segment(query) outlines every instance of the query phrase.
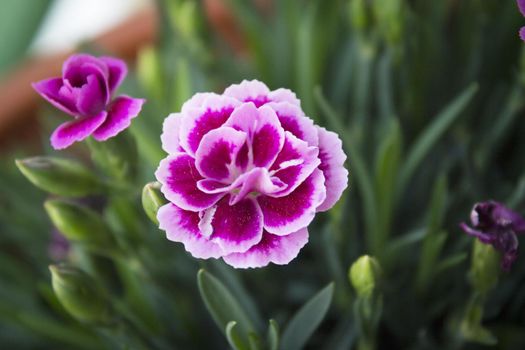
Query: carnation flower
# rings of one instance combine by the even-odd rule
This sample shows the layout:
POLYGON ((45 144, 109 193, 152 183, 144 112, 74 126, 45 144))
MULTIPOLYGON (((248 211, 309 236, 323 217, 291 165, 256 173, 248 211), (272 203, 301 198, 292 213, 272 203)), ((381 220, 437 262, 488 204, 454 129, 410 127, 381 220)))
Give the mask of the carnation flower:
MULTIPOLYGON (((525 17, 525 0, 517 0, 517 4, 520 11, 523 16, 525 17)), ((524 42, 525 40, 525 27, 522 27, 519 32, 520 37, 524 42)))
POLYGON ((230 86, 220 95, 213 93, 197 93, 182 106, 181 112, 166 117, 161 138, 164 150, 169 154, 160 164, 155 175, 162 185, 161 189, 169 203, 160 208, 157 216, 160 228, 166 231, 168 239, 183 243, 187 251, 197 258, 223 258, 225 262, 235 267, 261 267, 270 263, 287 264, 298 255, 299 251, 308 241, 308 227, 317 212, 329 210, 338 200, 347 186, 348 171, 343 167, 346 156, 342 149, 342 143, 337 134, 315 125, 304 113, 295 94, 287 89, 269 90, 265 84, 254 80, 230 86))
POLYGON ((497 250, 503 254, 501 262, 501 266, 503 270, 508 271, 517 257, 518 249, 518 243, 517 234, 525 232, 525 219, 519 214, 509 209, 499 202, 491 201, 487 201, 474 204, 470 217, 472 228, 463 223, 460 226, 464 232, 479 239, 483 243, 490 244, 497 250))
POLYGON ((96 57, 85 54, 76 54, 69 57, 64 63, 62 70, 62 77, 46 79, 32 84, 35 90, 53 105, 64 112, 74 117, 74 120, 61 124, 53 133, 51 137, 51 144, 56 149, 66 148, 75 142, 80 141, 91 135, 98 141, 104 141, 116 135, 130 125, 131 119, 137 116, 145 100, 122 95, 112 99, 112 96, 127 74, 126 64, 122 60, 110 57, 96 57))

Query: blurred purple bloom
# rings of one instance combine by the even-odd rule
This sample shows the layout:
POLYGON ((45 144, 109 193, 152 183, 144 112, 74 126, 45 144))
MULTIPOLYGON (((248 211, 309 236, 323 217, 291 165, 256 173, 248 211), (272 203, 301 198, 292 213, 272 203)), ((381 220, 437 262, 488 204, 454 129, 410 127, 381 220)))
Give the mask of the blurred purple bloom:
MULTIPOLYGON (((517 4, 520 11, 523 16, 525 17, 525 0, 517 0, 517 4)), ((525 40, 525 27, 522 27, 519 32, 520 37, 524 42, 525 40)))
POLYGON ((298 255, 299 251, 308 241, 308 227, 317 212, 329 210, 338 200, 347 186, 348 171, 342 166, 346 158, 338 135, 316 125, 304 114, 294 93, 286 89, 270 91, 265 84, 255 80, 229 86, 222 95, 211 93, 198 93, 183 105, 181 112, 166 117, 161 138, 163 147, 169 155, 160 164, 155 175, 162 185, 161 190, 170 202, 161 208, 158 213, 160 228, 166 231, 168 239, 183 243, 187 251, 197 258, 223 258, 226 263, 241 268, 266 266, 270 263, 287 264, 298 255))
POLYGON ((70 248, 70 244, 66 238, 56 229, 53 229, 51 233, 51 238, 50 242, 48 246, 48 253, 50 258, 54 261, 60 261, 65 259, 68 255, 70 248))
POLYGON ((32 84, 33 88, 43 97, 60 110, 74 117, 74 120, 61 124, 54 132, 51 137, 51 144, 56 149, 65 149, 75 142, 80 141, 91 135, 98 141, 104 141, 116 135, 130 125, 131 119, 137 116, 140 111, 145 100, 122 95, 113 99, 112 96, 127 74, 127 68, 125 62, 119 59, 110 57, 96 57, 85 54, 76 54, 69 57, 64 63, 62 70, 62 77, 46 79, 32 84))
POLYGON ((476 203, 471 212, 470 221, 471 219, 472 228, 463 223, 460 224, 461 229, 466 233, 477 238, 482 242, 486 244, 490 244, 497 250, 503 254, 501 264, 503 270, 508 271, 517 257, 518 247, 518 240, 516 235, 525 232, 525 219, 519 214, 509 209, 499 202, 491 201, 476 203))

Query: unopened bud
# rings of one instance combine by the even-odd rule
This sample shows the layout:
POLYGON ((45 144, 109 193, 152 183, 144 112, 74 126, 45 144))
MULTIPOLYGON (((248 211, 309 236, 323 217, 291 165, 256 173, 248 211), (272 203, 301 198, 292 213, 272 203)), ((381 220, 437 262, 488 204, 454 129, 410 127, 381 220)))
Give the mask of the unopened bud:
POLYGON ((88 275, 78 268, 63 264, 49 266, 52 277, 52 287, 58 299, 65 309, 75 318, 82 322, 101 325, 106 325, 111 323, 111 312, 107 297, 104 294, 97 286, 96 282, 88 275))
POLYGON ((359 297, 370 297, 373 293, 379 282, 381 271, 380 265, 376 259, 367 255, 363 255, 352 264, 349 273, 349 278, 359 297))
POLYGON ((142 196, 142 201, 143 207, 145 212, 152 222, 158 225, 157 214, 160 207, 167 203, 163 195, 160 190, 160 183, 156 182, 152 182, 145 185, 143 189, 142 196))
POLYGON ((500 253, 491 245, 482 243, 478 240, 474 240, 473 249, 470 272, 469 274, 470 282, 475 290, 480 293, 485 293, 492 289, 497 283, 500 270, 500 253))
POLYGON ((79 204, 70 201, 58 199, 52 199, 45 202, 44 206, 51 220, 57 229, 69 240, 102 245, 106 248, 111 241, 111 236, 108 228, 100 214, 91 209, 79 204))
POLYGON ((16 160, 16 165, 25 177, 37 187, 52 194, 75 197, 102 192, 103 186, 89 169, 76 161, 51 157, 33 157, 20 160, 16 160))

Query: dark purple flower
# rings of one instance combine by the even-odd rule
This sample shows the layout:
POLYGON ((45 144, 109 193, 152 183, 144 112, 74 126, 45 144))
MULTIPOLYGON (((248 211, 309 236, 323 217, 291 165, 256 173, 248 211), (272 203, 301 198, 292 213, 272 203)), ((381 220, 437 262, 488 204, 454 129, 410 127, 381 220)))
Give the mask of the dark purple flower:
POLYGON ((499 202, 491 201, 476 203, 471 212, 470 218, 472 227, 467 226, 464 222, 460 224, 461 229, 466 233, 477 238, 482 242, 486 244, 490 244, 497 250, 503 254, 501 264, 503 270, 508 271, 517 257, 518 243, 517 234, 525 232, 525 219, 519 214, 509 209, 499 202))
MULTIPOLYGON (((523 16, 525 17, 525 0, 517 0, 517 4, 520 11, 523 16)), ((519 32, 520 37, 524 42, 525 40, 525 27, 522 27, 519 32)))
POLYGON ((33 88, 43 97, 60 110, 74 117, 74 120, 61 124, 54 132, 51 137, 51 144, 56 149, 66 148, 75 142, 80 141, 91 135, 98 141, 104 141, 116 135, 130 125, 131 119, 137 116, 140 111, 145 100, 122 95, 112 99, 112 96, 127 74, 127 68, 125 62, 119 59, 110 57, 96 57, 85 54, 76 54, 71 56, 64 62, 62 70, 62 77, 46 79, 32 84, 33 88))
POLYGON ((63 236, 61 232, 56 229, 52 229, 51 238, 50 242, 48 246, 48 253, 50 258, 54 261, 60 261, 66 259, 69 253, 70 249, 70 244, 68 240, 63 236))

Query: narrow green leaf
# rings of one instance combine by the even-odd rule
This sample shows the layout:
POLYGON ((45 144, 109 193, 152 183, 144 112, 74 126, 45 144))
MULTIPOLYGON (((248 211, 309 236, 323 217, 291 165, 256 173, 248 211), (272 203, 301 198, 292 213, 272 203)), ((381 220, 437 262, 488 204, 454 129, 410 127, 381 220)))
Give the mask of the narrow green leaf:
POLYGON ((447 236, 446 231, 429 235, 426 236, 421 250, 420 261, 418 265, 418 270, 416 278, 416 288, 421 291, 426 287, 436 271, 435 266, 437 260, 444 246, 447 236))
POLYGON ((468 253, 464 252, 456 254, 455 254, 439 262, 440 263, 436 266, 435 273, 437 274, 443 272, 460 264, 466 260, 468 256, 468 253))
POLYGON ((33 39, 52 1, 48 0, 33 1, 31 0, 19 0, 15 1, 6 1, 2 2, 2 9, 0 12, 0 42, 2 42, 2 49, 0 52, 0 73, 6 72, 8 68, 20 61, 33 39))
POLYGON ((230 321, 227 325, 225 331, 226 337, 231 347, 235 350, 245 350, 246 348, 242 341, 242 340, 235 327, 236 327, 237 323, 236 321, 230 321))
POLYGON ((305 304, 301 308, 293 317, 289 322, 283 333, 281 340, 281 350, 295 350, 302 349, 307 342, 309 338, 317 328, 321 322, 329 308, 332 298, 335 284, 331 283, 328 285, 315 295, 305 304))
POLYGON ((267 337, 268 349, 271 350, 278 350, 279 346, 279 329, 278 325, 276 321, 272 319, 270 319, 268 328, 267 337))
POLYGON ((427 220, 428 233, 431 234, 438 231, 442 223, 445 213, 447 201, 448 193, 447 191, 448 183, 446 176, 442 173, 435 182, 430 204, 429 211, 429 216, 427 220))
POLYGON ((408 154, 403 167, 401 170, 398 188, 398 194, 403 192, 408 182, 422 161, 427 155, 439 139, 456 119, 460 116, 474 96, 478 89, 478 85, 473 82, 468 88, 449 104, 435 117, 433 121, 419 137, 414 143, 408 154))
POLYGON ((254 330, 252 323, 246 313, 232 294, 220 281, 202 268, 197 275, 197 280, 200 293, 206 307, 219 328, 224 332, 229 322, 234 321, 238 323, 239 335, 244 347, 247 348, 249 343, 248 334, 254 330))
MULTIPOLYGON (((355 176, 360 193, 363 198, 365 214, 366 238, 377 236, 376 232, 378 228, 377 217, 377 206, 372 183, 370 173, 359 151, 351 138, 349 133, 342 123, 340 118, 322 94, 320 87, 317 87, 314 92, 314 96, 321 110, 329 122, 334 128, 341 138, 343 142, 343 146, 348 153, 350 166, 355 176)), ((369 241, 371 247, 372 245, 369 241)))
POLYGON ((377 236, 373 238, 374 251, 378 252, 382 252, 384 246, 389 233, 393 209, 395 191, 395 187, 402 150, 402 140, 401 131, 397 119, 392 118, 384 138, 379 147, 376 158, 375 173, 375 187, 376 201, 378 209, 379 227, 377 236))

